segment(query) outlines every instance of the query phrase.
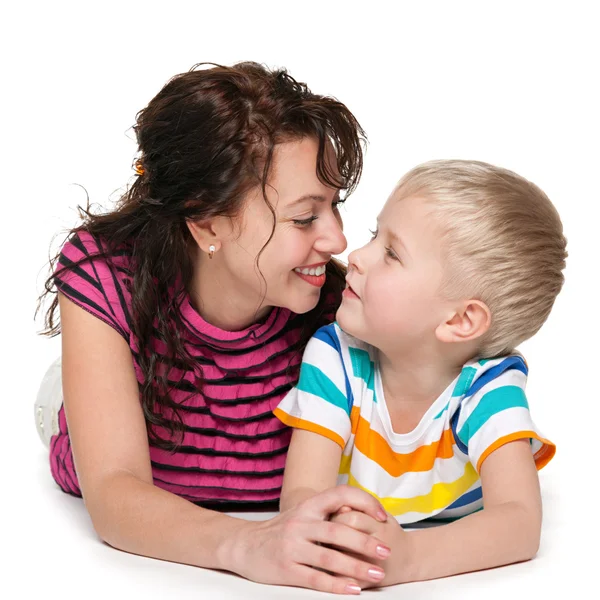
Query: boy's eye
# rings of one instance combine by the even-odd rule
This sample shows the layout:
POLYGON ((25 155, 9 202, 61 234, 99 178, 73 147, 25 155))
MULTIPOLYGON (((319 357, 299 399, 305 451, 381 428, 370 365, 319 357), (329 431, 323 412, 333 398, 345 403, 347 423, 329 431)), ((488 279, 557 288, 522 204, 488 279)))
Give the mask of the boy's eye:
POLYGON ((399 260, 398 256, 395 253, 392 248, 388 247, 386 247, 385 250, 388 257, 394 260, 399 260))
POLYGON ((346 201, 346 198, 338 198, 332 202, 332 206, 333 210, 339 209, 337 208, 346 201))
POLYGON ((297 219, 293 220, 294 225, 304 226, 308 226, 314 221, 318 218, 317 216, 313 215, 312 216, 305 219, 297 219))

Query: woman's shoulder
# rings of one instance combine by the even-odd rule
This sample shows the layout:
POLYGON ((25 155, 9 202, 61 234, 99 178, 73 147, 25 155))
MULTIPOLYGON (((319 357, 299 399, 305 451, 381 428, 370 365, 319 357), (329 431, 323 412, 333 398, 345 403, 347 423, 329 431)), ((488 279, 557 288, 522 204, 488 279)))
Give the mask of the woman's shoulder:
POLYGON ((126 244, 113 248, 99 237, 85 230, 73 232, 63 245, 55 265, 53 276, 57 290, 84 309, 106 322, 114 328, 128 341, 130 332, 130 310, 132 266, 131 251, 126 244))

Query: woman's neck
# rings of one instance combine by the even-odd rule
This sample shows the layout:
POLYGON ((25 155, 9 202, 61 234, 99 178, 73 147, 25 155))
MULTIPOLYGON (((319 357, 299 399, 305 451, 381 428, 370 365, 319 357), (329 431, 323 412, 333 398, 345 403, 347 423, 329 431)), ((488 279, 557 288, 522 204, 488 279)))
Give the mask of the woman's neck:
POLYGON ((241 331, 265 319, 273 307, 269 306, 261 306, 257 298, 254 302, 252 298, 236 289, 235 283, 228 276, 226 270, 217 268, 216 262, 210 261, 204 256, 198 256, 197 258, 189 292, 191 303, 205 321, 218 328, 227 331, 241 331))

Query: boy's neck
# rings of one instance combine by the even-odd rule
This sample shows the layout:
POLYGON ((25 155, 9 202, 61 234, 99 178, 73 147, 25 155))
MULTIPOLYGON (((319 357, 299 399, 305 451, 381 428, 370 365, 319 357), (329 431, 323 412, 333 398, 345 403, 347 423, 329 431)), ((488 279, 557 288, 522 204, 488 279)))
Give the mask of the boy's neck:
POLYGON ((405 356, 390 356, 379 350, 379 366, 388 408, 410 411, 425 412, 460 373, 465 363, 470 358, 463 353, 451 356, 447 354, 441 355, 434 350, 418 349, 414 348, 405 356))

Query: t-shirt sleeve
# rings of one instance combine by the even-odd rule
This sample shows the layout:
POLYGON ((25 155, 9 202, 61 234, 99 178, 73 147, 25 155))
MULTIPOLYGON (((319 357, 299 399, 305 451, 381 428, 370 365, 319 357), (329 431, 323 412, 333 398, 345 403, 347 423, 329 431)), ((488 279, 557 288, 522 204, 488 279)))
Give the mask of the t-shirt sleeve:
POLYGON ((505 444, 520 439, 529 439, 532 452, 538 470, 545 466, 555 454, 555 445, 544 436, 532 420, 525 392, 527 368, 519 368, 519 362, 515 361, 517 368, 509 368, 489 381, 474 393, 463 400, 457 429, 459 442, 466 448, 471 462, 479 472, 484 461, 492 452, 505 444))
POLYGON ((332 324, 318 330, 308 343, 304 353, 298 383, 284 398, 274 411, 275 416, 288 426, 315 432, 336 442, 343 450, 351 435, 351 422, 350 417, 352 405, 351 393, 342 358, 340 344, 334 325, 332 324))
POLYGON ((77 232, 63 246, 54 270, 54 281, 57 289, 72 301, 88 312, 110 325, 128 342, 130 337, 129 312, 127 305, 127 293, 124 287, 124 276, 115 265, 109 263, 103 256, 98 256, 102 249, 97 239, 87 232, 77 232))

